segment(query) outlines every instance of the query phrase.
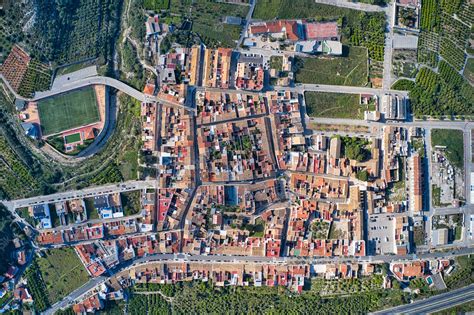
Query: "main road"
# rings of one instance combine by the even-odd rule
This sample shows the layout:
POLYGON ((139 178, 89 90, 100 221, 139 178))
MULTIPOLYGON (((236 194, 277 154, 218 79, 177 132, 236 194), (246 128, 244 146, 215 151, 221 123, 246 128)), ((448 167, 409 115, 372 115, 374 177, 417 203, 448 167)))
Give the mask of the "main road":
POLYGON ((278 265, 293 264, 305 264, 357 262, 358 263, 366 262, 375 263, 389 262, 399 260, 407 260, 430 259, 465 255, 474 253, 474 248, 464 248, 451 251, 445 255, 445 253, 432 253, 422 254, 418 256, 412 255, 392 255, 382 256, 350 257, 329 257, 315 258, 293 257, 275 257, 235 256, 202 255, 170 254, 155 254, 126 262, 114 270, 109 278, 103 277, 94 278, 90 280, 84 285, 70 294, 61 301, 57 303, 45 312, 45 314, 53 314, 60 309, 64 309, 76 301, 78 301, 85 296, 118 273, 134 267, 144 266, 159 263, 210 263, 223 264, 227 263, 242 264, 274 264, 278 265))
POLYGON ((1 201, 12 211, 18 208, 27 207, 47 203, 52 203, 74 199, 91 197, 104 194, 124 192, 127 191, 144 189, 149 188, 156 188, 156 180, 147 180, 143 181, 130 181, 121 183, 88 188, 81 190, 76 190, 47 195, 31 197, 30 198, 20 199, 9 201, 1 201))
MULTIPOLYGON (((59 86, 54 87, 50 90, 42 92, 36 92, 34 98, 25 98, 14 92, 16 98, 21 100, 34 102, 60 94, 93 85, 104 85, 109 86, 121 91, 134 98, 142 102, 158 102, 168 106, 181 108, 192 111, 195 111, 195 109, 164 99, 158 96, 147 95, 137 90, 125 83, 111 77, 99 76, 92 76, 72 81, 59 86)), ((7 82, 2 75, 0 78, 7 82)), ((10 89, 13 93, 14 90, 10 89)))
POLYGON ((413 303, 392 308, 373 313, 372 314, 377 314, 381 315, 390 314, 429 314, 453 307, 454 306, 466 303, 474 300, 474 284, 444 293, 422 300, 413 302, 413 303))

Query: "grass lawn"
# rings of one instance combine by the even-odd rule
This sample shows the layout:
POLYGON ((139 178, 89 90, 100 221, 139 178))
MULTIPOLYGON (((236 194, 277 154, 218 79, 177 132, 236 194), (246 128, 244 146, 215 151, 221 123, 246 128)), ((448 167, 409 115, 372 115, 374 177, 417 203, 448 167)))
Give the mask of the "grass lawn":
POLYGON ((447 152, 446 156, 452 164, 462 170, 464 167, 464 150, 463 135, 462 131, 458 130, 438 129, 433 129, 431 134, 432 142, 432 147, 437 146, 445 146, 447 152))
POLYGON ((94 90, 90 87, 63 94, 45 99, 38 102, 38 108, 42 130, 44 135, 51 135, 66 130, 97 122, 100 118, 94 90))
POLYGON ((465 78, 471 82, 472 83, 474 83, 474 58, 469 58, 466 65, 463 73, 465 78))
POLYGON ((295 79, 297 83, 327 84, 332 85, 366 86, 368 81, 367 49, 362 47, 353 47, 343 46, 343 57, 331 57, 325 56, 317 58, 296 58, 296 74, 295 79))
POLYGON ((242 26, 227 25, 222 22, 225 16, 233 16, 245 18, 250 6, 224 3, 202 0, 197 0, 193 1, 187 0, 172 0, 171 7, 171 13, 185 16, 189 16, 190 8, 192 6, 190 16, 193 23, 192 30, 200 35, 207 46, 217 47, 218 46, 231 47, 235 46, 235 42, 239 37, 242 26))
POLYGON ((79 133, 74 133, 76 134, 72 134, 65 137, 66 144, 67 143, 72 143, 77 142, 81 140, 81 138, 79 133))
POLYGON ((311 117, 345 118, 352 118, 363 119, 363 108, 359 102, 359 95, 353 94, 332 93, 318 92, 305 92, 305 99, 307 114, 311 117))
POLYGON ((60 300, 67 295, 87 282, 89 278, 87 272, 72 248, 65 248, 63 249, 51 249, 46 251, 44 257, 37 258, 38 265, 45 283, 50 302, 53 304, 60 300))

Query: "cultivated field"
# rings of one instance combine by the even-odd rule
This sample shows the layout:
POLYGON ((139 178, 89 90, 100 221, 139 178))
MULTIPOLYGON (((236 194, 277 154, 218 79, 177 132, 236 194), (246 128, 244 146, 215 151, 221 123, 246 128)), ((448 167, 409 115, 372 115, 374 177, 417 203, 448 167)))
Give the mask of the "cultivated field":
POLYGON ((100 118, 94 90, 91 87, 79 90, 45 99, 38 102, 38 108, 43 135, 47 136, 53 134, 66 130, 97 122, 100 118))

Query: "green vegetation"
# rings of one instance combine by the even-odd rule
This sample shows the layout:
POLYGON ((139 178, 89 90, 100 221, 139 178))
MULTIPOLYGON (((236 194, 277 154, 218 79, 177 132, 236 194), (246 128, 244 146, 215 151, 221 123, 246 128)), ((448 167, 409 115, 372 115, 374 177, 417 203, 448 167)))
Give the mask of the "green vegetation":
POLYGON ((51 135, 66 130, 82 126, 96 122, 100 120, 98 107, 95 94, 93 88, 86 88, 74 91, 45 99, 38 102, 38 110, 40 117, 41 125, 44 135, 51 135))
POLYGON ((328 238, 329 228, 330 224, 328 222, 320 220, 317 220, 312 222, 311 226, 312 238, 317 239, 326 239, 328 238))
POLYGON ((124 44, 121 50, 122 60, 122 68, 123 72, 121 78, 121 80, 126 82, 134 88, 139 90, 143 90, 146 82, 146 78, 143 67, 140 62, 137 55, 137 51, 135 47, 127 40, 124 44))
POLYGON ((372 275, 374 276, 359 278, 349 279, 345 279, 329 280, 317 278, 311 280, 311 285, 310 292, 321 295, 326 296, 342 295, 351 294, 358 294, 364 292, 371 292, 378 291, 382 289, 383 281, 383 277, 380 275, 372 275))
POLYGON ((12 241, 15 235, 14 235, 12 226, 13 218, 8 209, 4 205, 0 203, 0 218, 3 218, 0 221, 0 257, 2 257, 2 264, 0 264, 0 275, 7 271, 8 265, 7 263, 10 261, 11 253, 13 249, 13 245, 12 241))
POLYGON ((144 6, 146 10, 152 10, 157 11, 162 10, 166 10, 168 9, 170 4, 170 0, 144 0, 144 6))
POLYGON ((356 178, 359 180, 364 181, 368 181, 369 179, 369 175, 367 170, 361 170, 363 171, 358 171, 356 174, 356 178))
POLYGON ((124 211, 125 216, 127 216, 139 213, 141 210, 141 191, 139 190, 135 190, 137 191, 133 191, 123 192, 120 194, 121 198, 122 207, 124 211))
POLYGON ((263 0, 257 2, 254 13, 253 18, 265 20, 271 20, 275 18, 284 19, 306 18, 321 21, 338 21, 341 26, 342 39, 344 43, 350 43, 356 46, 363 46, 368 49, 370 58, 379 61, 383 61, 385 21, 385 17, 383 13, 369 13, 317 3, 310 0, 263 0))
POLYGON ((12 198, 26 196, 26 190, 37 191, 39 187, 38 183, 28 166, 20 158, 2 136, 0 139, 0 199, 7 198, 12 198))
POLYGON ((366 147, 369 143, 367 140, 359 138, 353 137, 341 137, 342 143, 342 154, 346 157, 353 160, 360 162, 364 161, 370 158, 370 151, 366 147))
POLYGON ((439 23, 438 18, 438 0, 425 0, 423 3, 423 8, 421 11, 421 19, 420 26, 422 30, 431 31, 435 31, 438 24, 439 23))
POLYGON ((283 57, 281 56, 271 56, 270 59, 270 67, 271 69, 275 69, 277 71, 282 71, 283 61, 283 57))
POLYGON ((103 61, 112 59, 112 54, 114 47, 114 41, 118 36, 120 21, 121 1, 113 0, 83 0, 63 2, 40 0, 36 2, 36 21, 48 21, 48 23, 35 23, 33 31, 35 41, 31 45, 35 54, 46 60, 54 61, 61 65, 90 58, 100 57, 103 61))
POLYGON ((355 86, 366 86, 368 78, 367 57, 367 49, 360 47, 353 47, 343 46, 343 57, 330 57, 308 58, 295 57, 294 61, 295 81, 299 83, 306 83, 355 86))
POLYGON ((131 298, 128 305, 128 313, 132 315, 136 315, 147 314, 154 315, 171 314, 170 304, 164 300, 159 294, 132 294, 131 298))
POLYGON ((444 115, 470 115, 474 114, 474 90, 451 66, 442 60, 439 65, 439 74, 427 68, 421 68, 416 79, 416 86, 410 92, 410 97, 414 114, 419 117, 425 115, 435 116, 444 115))
POLYGON ((446 156, 451 163, 458 168, 463 169, 464 165, 464 148, 463 135, 462 131, 458 130, 438 129, 433 129, 431 134, 432 142, 432 146, 442 146, 446 147, 446 156))
POLYGON ((436 315, 453 315, 464 314, 468 314, 474 310, 474 301, 470 301, 463 304, 457 305, 445 310, 433 313, 431 314, 436 315))
POLYGON ((307 114, 311 117, 345 118, 352 118, 363 119, 363 108, 360 104, 359 95, 351 94, 316 92, 305 92, 305 101, 307 114))
POLYGON ((99 219, 99 214, 97 210, 94 206, 94 199, 92 198, 85 198, 84 201, 86 209, 87 217, 90 220, 99 219))
POLYGON ((412 81, 407 79, 399 79, 392 85, 392 89, 395 90, 408 91, 412 90, 415 86, 415 82, 412 81))
POLYGON ((19 89, 18 94, 19 94, 25 97, 32 97, 35 91, 41 91, 48 90, 50 86, 51 80, 51 71, 48 66, 42 63, 35 59, 32 59, 29 64, 25 76, 22 81, 19 89))
POLYGON ((463 74, 465 78, 474 84, 474 58, 469 58, 467 61, 463 74))
POLYGON ((418 246, 424 245, 425 241, 425 234, 424 229, 422 225, 420 225, 414 227, 413 236, 415 245, 418 246))
POLYGON ((425 156, 425 148, 423 138, 413 138, 411 142, 411 144, 414 150, 419 154, 421 158, 424 158, 425 156))
POLYGON ((48 300, 53 304, 84 284, 88 279, 88 274, 78 257, 72 248, 66 248, 62 249, 51 249, 46 251, 44 257, 35 259, 35 265, 37 262, 38 269, 45 286, 45 292, 48 296, 48 300))
POLYGON ((185 16, 190 18, 192 22, 192 31, 198 34, 207 47, 231 47, 235 46, 235 41, 238 40, 242 27, 238 26, 224 24, 222 19, 226 16, 234 16, 244 18, 249 10, 249 6, 202 0, 191 1, 187 0, 173 0, 171 4, 171 14, 177 14, 181 16, 185 16))
POLYGON ((441 205, 441 188, 436 185, 432 185, 432 193, 433 205, 437 207, 440 207, 441 205))
POLYGON ((31 294, 34 300, 33 306, 35 310, 41 312, 49 308, 50 304, 45 283, 44 283, 40 269, 36 260, 34 260, 25 273, 25 277, 27 281, 29 291, 31 294))
POLYGON ((95 60, 87 60, 89 61, 79 62, 67 66, 63 66, 56 69, 56 76, 59 76, 71 73, 82 69, 88 67, 93 66, 97 63, 96 62, 95 60))
POLYGON ((451 290, 469 285, 474 283, 474 258, 471 254, 471 257, 465 256, 461 256, 456 258, 456 262, 457 264, 455 269, 452 274, 444 279, 447 286, 449 290, 451 290))
MULTIPOLYGON (((291 293, 284 288, 280 287, 215 287, 207 283, 184 283, 175 289, 169 301, 159 294, 153 294, 153 297, 147 297, 137 292, 133 293, 128 305, 128 311, 133 314, 144 314, 151 311, 155 308, 164 314, 172 313, 177 314, 219 314, 223 313, 240 314, 248 313, 253 314, 280 313, 285 314, 305 314, 309 313, 322 314, 366 313, 379 309, 401 304, 408 302, 407 295, 399 290, 381 290, 381 277, 377 276, 372 278, 331 281, 317 280, 310 285, 315 287, 309 291, 298 294, 291 293), (333 294, 351 294, 343 296, 321 297, 322 290, 317 287, 332 287, 333 284, 341 289, 333 294)), ((162 289, 153 285, 152 291, 158 291, 167 296, 162 289)))
POLYGON ((75 133, 75 134, 68 135, 64 137, 65 141, 67 144, 77 142, 81 140, 80 134, 79 133, 75 133))

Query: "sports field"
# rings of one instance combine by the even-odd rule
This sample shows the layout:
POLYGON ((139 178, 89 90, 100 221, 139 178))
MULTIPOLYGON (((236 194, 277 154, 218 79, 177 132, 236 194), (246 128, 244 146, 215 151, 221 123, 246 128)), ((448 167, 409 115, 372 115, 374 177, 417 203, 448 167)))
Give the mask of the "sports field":
POLYGON ((57 133, 66 130, 82 126, 96 122, 100 120, 100 117, 97 103, 95 93, 92 87, 82 89, 78 90, 52 97, 39 101, 38 106, 39 115, 42 128, 42 132, 45 136, 57 133))
POLYGON ((78 133, 74 133, 76 134, 70 134, 72 135, 65 136, 65 140, 67 144, 77 142, 81 140, 80 134, 78 133))

